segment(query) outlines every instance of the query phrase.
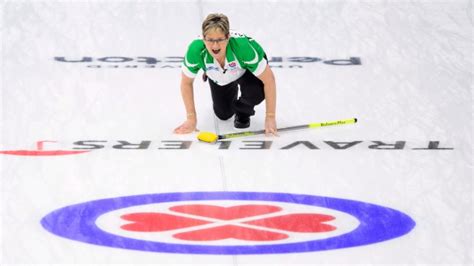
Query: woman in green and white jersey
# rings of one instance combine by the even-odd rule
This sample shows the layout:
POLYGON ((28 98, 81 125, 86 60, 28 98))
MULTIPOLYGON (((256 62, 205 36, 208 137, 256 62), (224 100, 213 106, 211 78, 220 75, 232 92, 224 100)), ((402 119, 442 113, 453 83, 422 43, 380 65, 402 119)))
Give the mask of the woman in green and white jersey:
POLYGON ((277 128, 275 116, 276 112, 276 88, 274 75, 269 66, 264 50, 255 40, 242 34, 230 32, 228 18, 222 14, 211 14, 206 17, 202 25, 203 38, 194 40, 189 46, 182 67, 181 92, 188 118, 174 132, 180 134, 190 133, 196 130, 197 122, 193 92, 193 82, 200 68, 204 71, 203 79, 208 80, 210 85, 214 111, 217 117, 222 120, 227 120, 235 115, 233 124, 237 128, 247 128, 250 124, 250 117, 255 114, 254 107, 265 100, 266 104, 265 130, 267 134, 277 135, 277 128), (241 94, 238 99, 239 86, 241 94))

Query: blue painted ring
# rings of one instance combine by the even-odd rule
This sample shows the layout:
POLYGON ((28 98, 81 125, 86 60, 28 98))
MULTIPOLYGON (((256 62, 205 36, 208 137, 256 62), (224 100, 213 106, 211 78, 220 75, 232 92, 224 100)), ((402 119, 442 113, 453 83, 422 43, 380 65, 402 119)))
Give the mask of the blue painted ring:
POLYGON ((322 251, 366 245, 397 238, 408 233, 415 227, 415 223, 408 215, 393 209, 359 201, 309 195, 280 193, 252 192, 188 192, 184 193, 171 193, 139 195, 97 200, 69 206, 54 211, 44 217, 41 221, 42 226, 51 233, 69 239, 92 244, 117 248, 154 252, 196 254, 235 255, 240 254, 271 254, 322 251), (95 222, 102 214, 119 209, 142 205, 168 202, 195 201, 201 200, 242 200, 257 201, 280 202, 307 205, 331 209, 347 213, 359 220, 360 225, 352 231, 341 235, 324 239, 292 243, 260 245, 215 246, 167 243, 133 239, 108 233, 98 228, 95 222))

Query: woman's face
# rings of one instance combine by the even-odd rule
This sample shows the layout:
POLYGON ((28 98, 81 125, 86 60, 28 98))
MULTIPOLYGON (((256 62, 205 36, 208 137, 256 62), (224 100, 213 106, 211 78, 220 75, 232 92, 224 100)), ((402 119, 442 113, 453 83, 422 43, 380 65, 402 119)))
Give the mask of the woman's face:
POLYGON ((228 41, 228 36, 227 36, 219 29, 213 29, 209 31, 208 31, 206 35, 204 37, 204 42, 206 47, 209 52, 215 59, 220 60, 225 58, 226 52, 226 48, 228 41))

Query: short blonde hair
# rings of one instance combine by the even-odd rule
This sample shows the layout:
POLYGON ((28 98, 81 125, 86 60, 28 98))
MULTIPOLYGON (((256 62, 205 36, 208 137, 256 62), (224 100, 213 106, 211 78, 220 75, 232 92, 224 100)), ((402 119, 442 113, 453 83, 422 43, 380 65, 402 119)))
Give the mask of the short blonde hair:
POLYGON ((218 29, 222 31, 226 36, 226 38, 229 34, 229 21, 227 16, 223 14, 217 13, 212 13, 214 14, 209 14, 205 19, 202 24, 202 34, 204 38, 205 36, 209 31, 218 29))

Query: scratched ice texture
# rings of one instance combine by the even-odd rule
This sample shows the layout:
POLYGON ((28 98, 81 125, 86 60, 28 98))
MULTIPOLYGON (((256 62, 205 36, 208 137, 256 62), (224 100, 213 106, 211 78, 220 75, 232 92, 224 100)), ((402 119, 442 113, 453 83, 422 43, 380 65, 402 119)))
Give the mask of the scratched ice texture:
MULTIPOLYGON (((45 149, 71 150, 77 141, 98 140, 104 148, 82 155, 50 157, 26 157, 1 155, 1 264, 150 264, 287 265, 291 264, 328 265, 473 265, 472 228, 472 140, 473 40, 472 1, 404 1, 197 1, 1 1, 2 35, 1 141, 0 150, 34 150, 41 140, 45 149), (369 202, 402 211, 414 219, 416 228, 403 237, 367 246, 320 252, 241 256, 195 255, 142 252, 91 245, 58 237, 41 228, 40 219, 58 208, 91 200, 152 193, 185 192, 191 191, 232 191, 279 192, 325 196, 369 202), (360 121, 355 125, 281 133, 280 137, 256 136, 232 140, 227 150, 196 141, 196 133, 180 136, 171 133, 186 117, 179 90, 180 69, 175 57, 182 57, 191 41, 199 35, 202 19, 211 12, 225 13, 230 18, 231 28, 253 37, 264 47, 277 80, 277 123, 281 127, 355 117, 360 121), (136 143, 151 141, 150 147, 142 150, 118 150, 113 147, 121 141, 136 143), (169 141, 192 141, 187 150, 159 149, 171 145, 169 141), (360 59, 360 65, 330 65, 331 60, 347 60, 352 57, 360 59), (337 150, 324 141, 344 143, 362 142, 349 148, 337 150), (70 63, 54 60, 61 57, 72 61, 90 57, 92 62, 70 63), (106 57, 129 58, 128 62, 103 62, 106 57), (161 61, 154 64, 141 63, 139 57, 151 57, 161 61), (245 149, 267 140, 269 149, 245 149), (447 149, 426 149, 430 142, 447 149), (372 148, 378 142, 387 144, 384 150, 372 148), (300 62, 297 58, 319 58, 313 62, 300 62), (396 140, 403 144, 401 149, 393 150, 396 140), (305 143, 286 149, 281 149, 299 141, 305 143)), ((235 131, 231 121, 219 121, 213 114, 208 85, 199 79, 194 82, 194 89, 199 129, 220 134, 235 131)), ((261 129, 264 123, 265 106, 261 104, 252 120, 251 130, 261 129)))

